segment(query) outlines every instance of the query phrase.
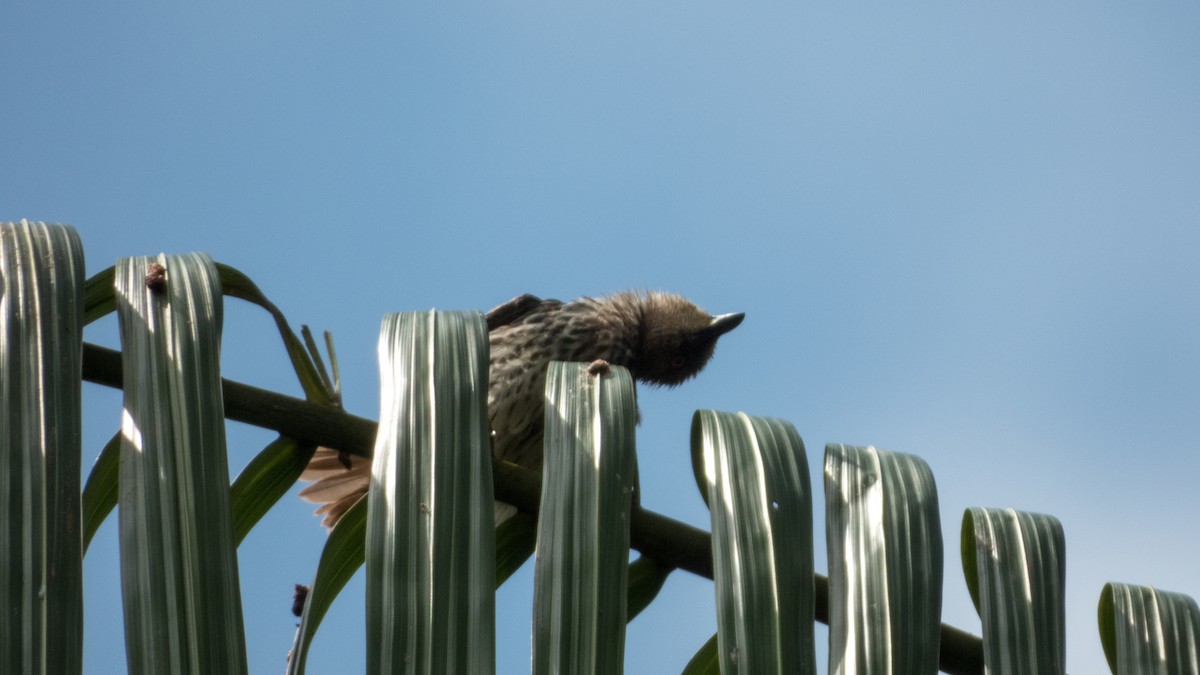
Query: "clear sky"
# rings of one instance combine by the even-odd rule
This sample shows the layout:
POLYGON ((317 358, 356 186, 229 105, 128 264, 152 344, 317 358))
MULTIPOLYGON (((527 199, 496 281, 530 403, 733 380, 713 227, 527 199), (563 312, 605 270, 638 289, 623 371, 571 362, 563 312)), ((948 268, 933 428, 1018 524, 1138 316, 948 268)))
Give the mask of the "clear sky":
MULTIPOLYGON (((639 442, 645 506, 707 528, 708 517, 691 479, 687 447, 691 414, 701 407, 789 419, 804 438, 817 479, 826 442, 866 444, 923 456, 938 481, 947 554, 944 620, 979 633, 956 554, 961 515, 968 506, 1007 506, 1057 515, 1067 532, 1068 669, 1077 673, 1107 672, 1094 624, 1098 593, 1106 580, 1143 583, 1200 597, 1200 489, 1200 5, 1174 2, 754 4, 654 3, 407 3, 91 4, 69 9, 18 1, 0 8, 0 218, 71 222, 83 238, 90 273, 124 256, 203 250, 249 274, 292 320, 335 332, 349 410, 375 418, 378 404, 375 348, 381 315, 400 310, 488 308, 525 291, 560 299, 637 287, 682 292, 712 312, 747 312, 702 377, 675 390, 642 391, 639 442)), ((279 672, 292 637, 291 584, 309 580, 325 535, 307 505, 289 497, 239 549, 252 672, 279 672)), ((677 572, 656 604, 629 626, 629 673, 676 673, 716 627, 711 583, 677 572)), ((115 518, 109 518, 87 558, 86 672, 123 673, 115 518)), ((267 315, 232 299, 226 309, 225 376, 259 386, 299 394, 267 315)), ((332 611, 311 655, 314 674, 363 670, 362 575, 332 611)), ((530 569, 499 595, 499 672, 528 671, 530 569)), ((119 395, 87 384, 85 465, 117 427, 119 395)), ((231 424, 228 444, 235 472, 272 438, 265 432, 231 424)), ((90 327, 87 338, 115 346, 115 319, 90 327)), ((816 569, 827 569, 819 497, 816 569)))

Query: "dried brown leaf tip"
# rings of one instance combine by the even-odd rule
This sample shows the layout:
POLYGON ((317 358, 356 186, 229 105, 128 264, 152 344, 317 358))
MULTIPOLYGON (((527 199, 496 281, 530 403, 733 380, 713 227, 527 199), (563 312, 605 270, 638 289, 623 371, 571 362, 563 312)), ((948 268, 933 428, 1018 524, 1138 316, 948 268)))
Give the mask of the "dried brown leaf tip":
POLYGON ((302 616, 309 590, 309 587, 301 584, 295 584, 295 588, 292 609, 293 615, 298 617, 302 616))
POLYGON ((148 289, 155 294, 160 293, 165 289, 166 277, 166 270, 164 266, 156 262, 150 264, 148 268, 148 272, 145 278, 145 283, 148 289))
POLYGON ((608 361, 601 359, 596 359, 590 363, 587 369, 587 373, 592 376, 608 375, 611 371, 611 367, 608 361))

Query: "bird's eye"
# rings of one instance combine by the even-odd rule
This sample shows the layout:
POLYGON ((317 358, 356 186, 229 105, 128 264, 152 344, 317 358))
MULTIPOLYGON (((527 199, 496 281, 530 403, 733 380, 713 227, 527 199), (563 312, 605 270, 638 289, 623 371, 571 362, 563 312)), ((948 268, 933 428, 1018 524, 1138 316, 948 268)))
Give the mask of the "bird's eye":
POLYGON ((685 364, 685 360, 684 356, 680 355, 676 355, 671 359, 670 364, 672 368, 680 368, 685 364))

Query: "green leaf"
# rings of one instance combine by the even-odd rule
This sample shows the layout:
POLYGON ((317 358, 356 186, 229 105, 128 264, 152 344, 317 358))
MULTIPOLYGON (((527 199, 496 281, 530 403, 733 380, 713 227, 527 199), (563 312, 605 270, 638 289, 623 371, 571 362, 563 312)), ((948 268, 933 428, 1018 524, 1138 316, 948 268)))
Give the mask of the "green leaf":
POLYGON ((722 673, 816 673, 813 626, 815 603, 813 582, 811 489, 803 443, 792 425, 779 420, 700 409, 692 420, 692 453, 702 456, 712 524, 712 538, 717 605, 719 655, 722 673))
POLYGON ((317 448, 312 445, 301 446, 296 440, 281 436, 270 444, 245 467, 231 487, 231 498, 235 541, 239 544, 259 520, 294 485, 317 448))
POLYGON ((1098 626, 1102 647, 1111 672, 1118 675, 1118 670, 1116 650, 1116 630, 1115 601, 1113 595, 1113 582, 1108 582, 1102 590, 1098 605, 1098 626))
POLYGON ((938 670, 943 569, 943 555, 936 485, 927 464, 918 457, 863 447, 829 444, 825 456, 826 529, 830 579, 830 663, 854 664, 859 673, 932 673, 938 670))
MULTIPOLYGON (((275 322, 297 376, 308 400, 324 404, 337 404, 338 398, 335 385, 324 372, 324 367, 316 350, 306 351, 305 345, 289 326, 283 313, 265 295, 250 278, 236 268, 220 263, 214 263, 218 273, 223 293, 256 304, 270 313, 275 322)), ((110 267, 89 278, 85 284, 84 325, 89 324, 116 310, 117 302, 114 287, 116 268, 110 267)), ((332 345, 327 335, 327 342, 332 356, 332 345)))
POLYGON ((682 675, 720 675, 719 642, 719 634, 714 634, 695 654, 683 670, 682 675))
POLYGON ((85 282, 84 289, 84 306, 83 322, 86 326, 108 314, 116 311, 116 295, 114 283, 115 277, 115 267, 110 267, 94 275, 85 282))
POLYGON ((487 413, 488 342, 484 318, 480 312, 418 312, 385 316, 379 346, 382 387, 379 433, 373 456, 366 539, 367 637, 367 673, 421 672, 491 672, 494 668, 495 537, 490 438, 487 413))
POLYGON ((1170 675, 1200 672, 1200 607, 1194 599, 1184 594, 1161 591, 1151 587, 1108 582, 1101 593, 1098 611, 1101 642, 1112 672, 1116 675, 1170 675))
POLYGON ((320 356, 320 350, 316 343, 311 331, 307 325, 301 325, 301 334, 303 343, 325 391, 331 393, 335 401, 340 400, 340 384, 337 372, 337 365, 331 332, 326 331, 324 335, 326 344, 334 371, 334 377, 330 377, 320 356))
POLYGON ((283 314, 244 273, 230 266, 217 263, 216 268, 219 274, 222 287, 228 295, 256 304, 270 313, 274 319, 295 372, 308 400, 318 403, 331 405, 337 403, 337 396, 328 380, 320 375, 323 368, 318 368, 305 348, 304 344, 292 330, 283 314))
POLYGON ((0 659, 0 673, 68 673, 82 670, 82 555, 80 482, 83 253, 79 238, 71 227, 24 221, 0 224, 0 500, 4 511, 0 519, 0 659))
POLYGON ((690 446, 691 464, 694 479, 699 493, 706 506, 711 510, 709 478, 706 472, 712 461, 712 457, 705 454, 711 452, 711 446, 698 441, 696 433, 696 419, 694 416, 693 423, 692 438, 690 446))
POLYGON ((626 615, 626 622, 631 621, 647 607, 657 596, 674 568, 664 567, 651 558, 644 556, 640 556, 637 560, 629 564, 628 575, 628 595, 626 615))
POLYGON ((1062 673, 1065 669, 1065 542, 1061 524, 1053 516, 1015 511, 1011 509, 971 508, 964 511, 963 530, 964 571, 977 577, 974 593, 982 622, 985 668, 997 672, 1036 673, 1062 673))
POLYGON ((124 409, 120 466, 120 546, 126 642, 130 673, 218 672, 239 674, 247 671, 235 542, 232 529, 219 359, 222 312, 219 281, 211 260, 204 253, 123 259, 117 263, 116 281, 123 353, 124 409))
POLYGON ((86 552, 96 532, 118 503, 118 483, 121 437, 118 432, 110 440, 101 451, 89 475, 82 494, 83 532, 83 547, 86 552))
POLYGON ((315 577, 308 593, 301 620, 289 658, 287 675, 302 675, 305 671, 307 654, 313 639, 327 611, 343 588, 364 562, 367 507, 367 499, 361 499, 346 511, 331 531, 321 555, 315 577))
POLYGON ((978 615, 981 611, 980 580, 976 553, 975 526, 969 511, 964 514, 960 531, 960 555, 962 562, 965 581, 971 599, 978 615))
POLYGON ((626 369, 614 366, 593 370, 588 364, 551 362, 546 381, 544 464, 535 574, 533 673, 621 673, 624 661, 630 516, 635 472, 634 439, 636 412, 632 379, 626 369))
POLYGON ((526 514, 518 512, 503 520, 496 528, 496 588, 502 584, 525 563, 535 550, 537 533, 537 518, 526 514))

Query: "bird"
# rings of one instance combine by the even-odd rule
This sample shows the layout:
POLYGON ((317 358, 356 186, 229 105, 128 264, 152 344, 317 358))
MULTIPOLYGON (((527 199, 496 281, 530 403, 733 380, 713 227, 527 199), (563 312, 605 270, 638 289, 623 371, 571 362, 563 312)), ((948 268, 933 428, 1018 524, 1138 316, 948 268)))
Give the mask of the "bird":
MULTIPOLYGON (((492 450, 494 457, 534 470, 542 468, 545 375, 550 361, 603 362, 625 367, 636 382, 653 387, 674 387, 696 376, 712 358, 718 339, 742 323, 743 312, 712 316, 681 295, 657 291, 625 291, 597 297, 586 296, 567 302, 524 294, 491 309, 486 316, 489 340, 488 416, 492 434, 492 450)), ((300 478, 312 482, 299 493, 302 499, 321 505, 316 511, 330 529, 367 491, 370 480, 370 459, 319 447, 300 478)), ((498 506, 496 516, 497 524, 514 509, 498 506)))

